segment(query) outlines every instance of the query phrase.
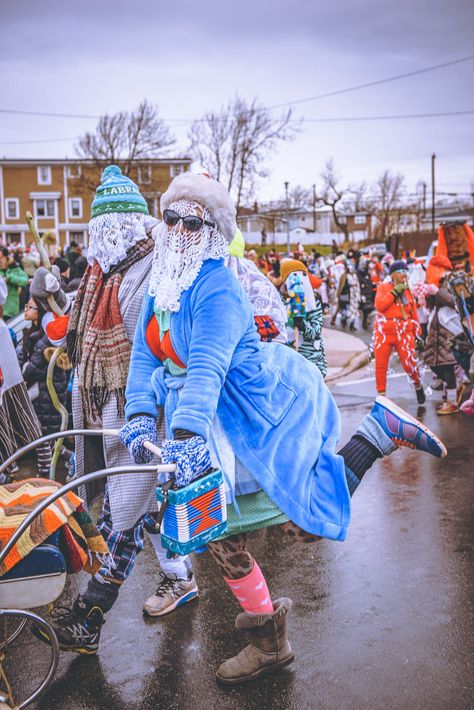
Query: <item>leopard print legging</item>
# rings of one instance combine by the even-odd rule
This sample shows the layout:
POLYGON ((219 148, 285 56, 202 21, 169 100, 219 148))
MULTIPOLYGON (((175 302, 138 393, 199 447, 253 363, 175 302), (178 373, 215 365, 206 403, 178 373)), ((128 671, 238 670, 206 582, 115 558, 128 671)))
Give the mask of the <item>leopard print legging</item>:
MULTIPOLYGON (((211 555, 217 564, 222 574, 229 579, 239 579, 247 575, 252 571, 254 563, 254 559, 250 553, 246 548, 247 540, 247 533, 240 533, 230 536, 221 541, 208 543, 208 549, 211 555)), ((279 526, 278 527, 294 541, 307 543, 316 541, 322 538, 306 532, 294 523, 290 521, 279 526)))

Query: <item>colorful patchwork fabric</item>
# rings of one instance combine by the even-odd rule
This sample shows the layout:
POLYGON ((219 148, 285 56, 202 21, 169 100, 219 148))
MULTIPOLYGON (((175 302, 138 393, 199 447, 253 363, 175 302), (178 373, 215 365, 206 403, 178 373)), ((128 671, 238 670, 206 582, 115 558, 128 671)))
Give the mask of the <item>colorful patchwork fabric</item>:
POLYGON ((68 518, 68 524, 60 530, 60 549, 63 541, 65 550, 62 550, 67 562, 68 572, 78 572, 82 570, 92 575, 99 571, 109 554, 109 549, 103 537, 82 505, 68 518))
MULTIPOLYGON (((3 547, 29 513, 33 510, 46 498, 61 487, 60 483, 46 479, 35 478, 0 486, 0 547, 3 547)), ((22 536, 0 566, 0 576, 9 570, 34 549, 60 528, 70 521, 76 510, 83 512, 81 499, 70 491, 53 503, 44 511, 38 517, 22 536)), ((100 542, 97 537, 97 529, 93 535, 91 530, 92 520, 85 527, 88 537, 83 533, 86 540, 93 541, 92 550, 86 542, 84 553, 87 557, 89 550, 97 551, 100 556, 109 553, 104 541, 100 542)))
POLYGON ((270 342, 279 335, 279 330, 276 326, 273 320, 270 316, 261 315, 259 316, 254 316, 255 322, 260 339, 264 342, 270 342))

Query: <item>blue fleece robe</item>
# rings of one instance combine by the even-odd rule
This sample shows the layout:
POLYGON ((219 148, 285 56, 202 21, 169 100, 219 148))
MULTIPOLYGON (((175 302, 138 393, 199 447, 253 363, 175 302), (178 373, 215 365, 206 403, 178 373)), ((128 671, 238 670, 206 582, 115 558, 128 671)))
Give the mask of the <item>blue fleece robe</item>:
MULTIPOLYGON (((317 368, 295 351, 280 343, 261 343, 255 325, 251 305, 241 285, 222 260, 206 260, 192 286, 181 295, 179 312, 171 314, 170 335, 174 350, 187 369, 187 377, 171 421, 171 434, 177 429, 185 429, 201 435, 207 442, 212 421, 217 414, 237 457, 252 474, 260 486, 291 520, 310 533, 337 540, 345 539, 350 516, 350 499, 346 481, 343 458, 334 452, 340 435, 340 419, 337 407, 317 368)), ((153 297, 146 295, 134 338, 126 395, 126 418, 138 413, 157 416, 157 406, 164 406, 164 401, 158 401, 152 385, 152 374, 163 364, 151 352, 146 341, 146 329, 153 314, 153 297)))

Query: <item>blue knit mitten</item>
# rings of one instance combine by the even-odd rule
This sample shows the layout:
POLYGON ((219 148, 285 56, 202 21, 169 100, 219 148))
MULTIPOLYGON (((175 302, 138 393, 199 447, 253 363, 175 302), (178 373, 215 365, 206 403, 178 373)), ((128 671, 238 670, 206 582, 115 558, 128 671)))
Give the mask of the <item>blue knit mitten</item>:
POLYGON ((164 440, 162 444, 162 454, 161 458, 163 463, 176 463, 176 470, 174 474, 175 485, 179 488, 186 486, 193 480, 199 477, 212 467, 210 455, 204 440, 201 436, 195 436, 185 440, 164 440))
POLYGON ((138 464, 143 464, 150 463, 153 457, 153 453, 147 450, 143 444, 147 440, 154 444, 157 444, 156 424, 156 420, 152 417, 148 415, 140 415, 130 420, 120 431, 119 435, 122 442, 129 450, 134 460, 138 464))

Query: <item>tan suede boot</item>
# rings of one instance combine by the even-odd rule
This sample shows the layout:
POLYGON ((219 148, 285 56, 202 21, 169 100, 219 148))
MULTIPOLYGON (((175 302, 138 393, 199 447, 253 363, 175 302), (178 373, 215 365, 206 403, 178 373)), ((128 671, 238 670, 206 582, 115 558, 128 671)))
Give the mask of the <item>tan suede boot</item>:
POLYGON ((292 601, 286 597, 274 601, 274 612, 270 614, 253 615, 245 612, 239 614, 236 618, 236 628, 246 630, 250 637, 251 643, 243 649, 240 653, 224 662, 217 671, 216 676, 218 681, 224 684, 237 684, 249 681, 282 668, 292 662, 294 655, 287 637, 286 616, 292 605, 292 601))

